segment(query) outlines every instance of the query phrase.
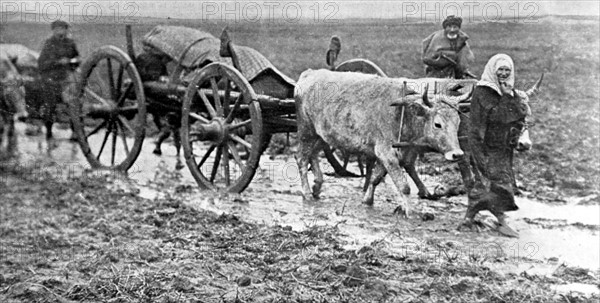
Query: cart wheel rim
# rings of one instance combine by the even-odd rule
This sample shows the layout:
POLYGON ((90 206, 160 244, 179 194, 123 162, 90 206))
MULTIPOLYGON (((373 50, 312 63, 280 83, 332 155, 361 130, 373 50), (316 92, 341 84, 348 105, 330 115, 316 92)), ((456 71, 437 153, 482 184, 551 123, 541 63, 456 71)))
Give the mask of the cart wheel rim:
POLYGON ((236 70, 229 66, 218 63, 213 63, 200 70, 189 85, 184 98, 182 109, 182 125, 181 130, 182 144, 187 166, 201 188, 218 191, 241 192, 247 187, 254 175, 258 165, 262 151, 264 133, 261 109, 256 99, 256 95, 247 80, 236 70))

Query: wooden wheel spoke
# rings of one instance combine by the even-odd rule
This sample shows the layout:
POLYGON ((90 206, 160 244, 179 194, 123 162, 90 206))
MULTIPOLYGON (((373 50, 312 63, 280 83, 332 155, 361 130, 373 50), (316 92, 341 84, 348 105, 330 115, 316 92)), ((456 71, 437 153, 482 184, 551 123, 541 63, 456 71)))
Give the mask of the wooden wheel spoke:
POLYGON ((246 120, 236 124, 232 124, 228 126, 229 130, 233 130, 244 126, 250 125, 252 123, 251 119, 247 119, 249 120, 246 120))
MULTIPOLYGON (((118 97, 117 104, 118 106, 122 106, 127 97, 127 96, 130 92, 133 87, 133 83, 128 83, 128 84, 124 92, 118 97)), ((119 91, 120 93, 120 89, 119 87, 119 91)))
POLYGON ((213 183, 217 172, 222 152, 222 148, 220 147, 218 147, 217 152, 215 156, 215 160, 213 164, 212 171, 211 170, 210 182, 213 183))
POLYGON ((117 99, 117 95, 114 77, 112 65, 112 60, 109 58, 107 58, 107 70, 111 95, 112 100, 116 100, 117 99))
POLYGON ((126 154, 129 154, 129 149, 126 136, 125 131, 123 124, 123 122, 119 120, 118 123, 121 129, 121 136, 120 136, 122 140, 125 150, 126 154))
POLYGON ((221 117, 223 116, 223 108, 219 95, 219 91, 217 83, 215 78, 214 77, 210 79, 210 81, 213 93, 213 99, 215 104, 217 116, 221 117))
POLYGON ((110 102, 102 97, 100 96, 92 90, 89 88, 87 87, 83 90, 88 94, 94 99, 105 105, 109 106, 110 104, 110 102))
POLYGON ((125 148, 125 153, 128 154, 129 154, 129 146, 127 143, 127 135, 125 132, 125 126, 123 125, 123 121, 120 120, 122 119, 120 116, 118 121, 117 119, 117 124, 121 130, 120 137, 121 137, 121 141, 123 141, 123 145, 125 148))
POLYGON ((123 117, 119 116, 119 120, 123 127, 127 129, 127 131, 133 134, 134 133, 135 133, 134 129, 130 126, 129 121, 123 117))
POLYGON ((225 176, 225 180, 226 186, 229 186, 230 184, 230 180, 229 161, 229 156, 228 145, 224 145, 222 149, 223 149, 223 167, 225 176))
POLYGON ((230 141, 228 142, 227 142, 229 149, 231 152, 234 158, 234 159, 240 168, 241 169, 243 169, 243 163, 236 146, 230 141))
POLYGON ((225 79, 226 86, 225 90, 223 104, 223 116, 227 116, 228 115, 230 110, 229 110, 231 89, 230 80, 226 78, 225 79))
POLYGON ((124 106, 119 108, 119 113, 125 113, 133 111, 137 111, 138 109, 138 105, 130 105, 128 106, 124 106))
POLYGON ((204 104, 212 118, 214 118, 218 115, 217 114, 214 108, 208 99, 203 91, 199 90, 198 89, 198 93, 204 103, 204 104))
POLYGON ((252 149, 252 145, 248 142, 241 138, 235 134, 230 133, 229 136, 231 139, 243 145, 250 150, 252 149))
POLYGON ((201 167, 209 157, 212 152, 213 152, 216 147, 216 145, 211 145, 198 164, 198 167, 201 167))
POLYGON ((234 115, 235 113, 239 108, 243 99, 243 95, 241 93, 236 100, 233 108, 228 114, 225 122, 227 123, 231 123, 235 117, 234 115))
POLYGON ((99 160, 101 155, 103 151, 107 141, 112 129, 112 122, 109 122, 106 133, 99 151, 96 158, 99 160))
POLYGON ((96 128, 86 135, 86 139, 95 134, 101 129, 107 125, 107 121, 105 120, 100 124, 96 127, 96 128))
POLYGON ((190 111, 189 116, 203 123, 208 124, 210 121, 198 114, 194 113, 191 113, 190 111))
POLYGON ((121 64, 119 64, 119 69, 118 69, 116 85, 116 90, 118 93, 117 97, 120 99, 122 95, 121 92, 123 81, 123 77, 125 69, 125 65, 121 64))
POLYGON ((112 141, 111 156, 111 165, 114 165, 115 159, 116 147, 118 132, 118 128, 115 121, 114 125, 113 123, 114 132, 112 133, 113 135, 112 141))

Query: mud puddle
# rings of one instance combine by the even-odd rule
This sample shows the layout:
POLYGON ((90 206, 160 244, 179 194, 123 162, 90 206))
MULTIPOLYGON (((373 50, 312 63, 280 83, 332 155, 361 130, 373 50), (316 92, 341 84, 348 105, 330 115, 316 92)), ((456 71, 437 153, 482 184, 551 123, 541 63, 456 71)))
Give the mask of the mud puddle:
MULTIPOLYGON (((348 248, 357 248, 374 243, 379 243, 404 256, 415 255, 426 258, 448 258, 438 251, 423 251, 423 243, 438 243, 442 246, 454 246, 467 259, 476 251, 494 259, 500 256, 511 262, 489 263, 500 271, 518 273, 527 272, 542 275, 551 275, 560 264, 581 267, 596 271, 600 270, 600 205, 580 205, 574 200, 564 205, 549 205, 518 197, 519 210, 510 214, 509 223, 521 234, 519 239, 502 238, 492 232, 472 233, 455 231, 463 215, 467 203, 464 195, 438 201, 426 201, 416 198, 416 189, 413 183, 411 199, 412 213, 410 220, 406 220, 392 213, 397 205, 395 192, 389 179, 378 188, 374 206, 370 207, 361 204, 362 178, 337 178, 326 175, 321 200, 304 203, 300 194, 301 189, 297 166, 293 157, 279 157, 274 160, 265 155, 261 160, 261 168, 246 191, 239 195, 232 194, 226 195, 199 191, 187 168, 175 171, 175 149, 168 143, 163 145, 163 157, 152 154, 154 138, 147 138, 138 159, 129 174, 129 180, 136 184, 142 197, 152 199, 166 195, 176 195, 191 205, 219 213, 228 212, 246 220, 273 225, 290 226, 298 231, 313 225, 335 225, 345 234, 348 248), (425 213, 434 214, 434 220, 425 222, 422 218, 425 213), (187 189, 178 193, 175 187, 187 189)), ((19 165, 26 166, 39 165, 40 169, 50 172, 57 178, 86 173, 88 165, 77 144, 67 141, 71 131, 58 129, 55 133, 56 139, 53 145, 48 145, 42 135, 31 137, 23 136, 25 126, 19 123, 17 130, 19 137, 19 165)), ((325 172, 333 172, 323 160, 322 165, 325 172)), ((490 220, 490 215, 483 214, 482 220, 490 220)), ((431 188, 436 184, 427 184, 431 188)))

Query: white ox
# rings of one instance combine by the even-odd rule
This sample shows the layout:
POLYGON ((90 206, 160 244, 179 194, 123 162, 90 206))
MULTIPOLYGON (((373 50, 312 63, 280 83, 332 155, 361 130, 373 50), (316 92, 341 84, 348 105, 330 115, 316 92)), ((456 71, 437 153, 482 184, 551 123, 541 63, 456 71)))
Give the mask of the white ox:
MULTIPOLYGON (((434 101, 430 102, 427 94, 416 94, 414 90, 407 89, 404 84, 409 79, 394 79, 359 73, 347 72, 333 72, 326 70, 308 70, 302 73, 296 85, 295 94, 299 141, 298 162, 302 181, 303 195, 305 199, 318 198, 323 180, 322 174, 316 154, 327 144, 348 154, 360 154, 375 163, 373 176, 368 177, 369 183, 363 202, 372 205, 375 187, 388 172, 400 194, 404 186, 401 168, 415 163, 408 163, 404 155, 417 146, 423 146, 444 154, 447 160, 454 161, 462 157, 464 152, 459 148, 457 135, 459 123, 459 113, 453 108, 458 102, 469 98, 469 93, 455 97, 449 97, 444 94, 434 95, 434 101), (307 176, 309 163, 311 163, 315 178, 315 183, 311 191, 307 176), (399 132, 403 141, 409 143, 400 151, 392 147, 399 137, 399 132)), ((408 208, 406 196, 401 196, 403 211, 407 214, 408 208)))

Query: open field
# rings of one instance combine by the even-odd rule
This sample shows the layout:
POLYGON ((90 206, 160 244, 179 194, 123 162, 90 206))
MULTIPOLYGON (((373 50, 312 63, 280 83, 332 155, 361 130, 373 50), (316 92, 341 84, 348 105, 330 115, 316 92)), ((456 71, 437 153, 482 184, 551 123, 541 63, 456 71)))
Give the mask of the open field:
MULTIPOLYGON (((420 201, 426 208, 435 209, 435 221, 422 222, 420 215, 406 222, 399 219, 396 227, 386 233, 401 242, 420 237, 422 245, 417 250, 400 253, 391 249, 390 238, 378 240, 357 249, 348 248, 337 226, 308 225, 302 232, 289 227, 249 223, 230 213, 219 215, 190 206, 187 199, 208 200, 215 204, 244 204, 257 199, 266 204, 282 197, 292 200, 298 198, 293 187, 280 186, 274 180, 257 178, 255 187, 241 196, 204 193, 182 182, 180 173, 165 167, 157 173, 153 182, 160 195, 153 199, 143 198, 137 183, 98 173, 92 177, 56 178, 51 173, 0 165, 0 302, 441 302, 597 302, 598 297, 555 292, 556 286, 577 282, 600 287, 597 271, 557 264, 558 259, 541 261, 475 251, 466 255, 461 252, 469 236, 454 231, 465 205, 446 198, 436 204, 420 201), (494 269, 511 263, 530 265, 552 265, 558 268, 550 275, 523 272, 519 275, 494 269)), ((600 22, 587 20, 563 22, 560 18, 543 18, 536 24, 490 23, 465 24, 463 28, 470 36, 476 59, 472 72, 480 75, 488 58, 499 51, 511 55, 515 61, 518 88, 525 88, 546 71, 542 93, 531 101, 536 125, 530 130, 534 145, 531 151, 517 155, 518 178, 532 199, 563 203, 566 196, 590 196, 592 205, 599 202, 600 164, 600 90, 598 86, 600 69, 600 22)), ((331 34, 339 35, 343 44, 340 60, 362 57, 374 61, 390 76, 421 77, 423 73, 420 57, 420 40, 440 26, 431 24, 402 24, 389 20, 350 20, 335 24, 228 24, 235 43, 256 48, 285 73, 295 79, 307 68, 325 67, 325 53, 331 34)), ((125 50, 125 27, 121 24, 75 24, 73 33, 84 58, 100 45, 113 44, 125 50)), ((0 36, 3 43, 20 43, 37 50, 49 32, 47 24, 9 23, 1 25, 0 36)), ((345 207, 360 194, 348 180, 330 180, 327 202, 345 207)), ((459 181, 453 164, 441 163, 433 153, 422 165, 424 177, 453 182, 459 181)), ((177 24, 201 28, 217 36, 226 24, 163 19, 160 24, 177 24)), ((392 194, 381 189, 376 203, 386 220, 394 220, 392 194)), ((138 39, 160 21, 144 20, 134 27, 134 39, 138 39)), ((51 171, 62 166, 51 157, 39 160, 51 171)), ((274 138, 271 153, 291 150, 280 146, 283 138, 274 138)), ((576 227, 597 235, 598 225, 576 227)), ((494 243, 484 232, 478 239, 485 244, 494 243)), ((359 214, 382 214, 355 206, 359 214)), ((538 219, 540 225, 553 223, 538 219)))

